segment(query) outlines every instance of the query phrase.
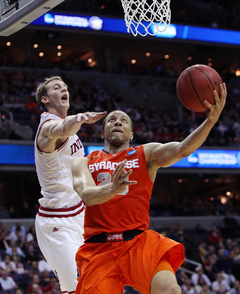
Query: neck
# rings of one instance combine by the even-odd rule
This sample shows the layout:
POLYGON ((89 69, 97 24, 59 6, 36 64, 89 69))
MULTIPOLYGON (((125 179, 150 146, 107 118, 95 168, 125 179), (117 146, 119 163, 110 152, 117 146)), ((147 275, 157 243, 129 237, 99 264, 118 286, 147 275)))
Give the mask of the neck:
POLYGON ((118 147, 112 146, 106 142, 105 142, 104 146, 104 150, 110 153, 116 154, 117 153, 124 150, 128 149, 130 147, 129 144, 130 143, 122 144, 122 145, 118 147))
POLYGON ((59 110, 54 108, 50 108, 48 109, 47 110, 47 111, 60 117, 63 119, 67 117, 67 111, 65 109, 61 109, 59 110))

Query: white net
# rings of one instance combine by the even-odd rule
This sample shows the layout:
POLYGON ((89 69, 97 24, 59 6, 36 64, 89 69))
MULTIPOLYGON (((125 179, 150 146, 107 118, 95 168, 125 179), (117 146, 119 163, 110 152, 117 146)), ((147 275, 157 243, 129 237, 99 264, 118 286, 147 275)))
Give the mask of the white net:
POLYGON ((170 0, 121 0, 124 12, 125 18, 125 22, 127 27, 127 31, 135 36, 139 35, 144 36, 149 35, 153 36, 166 30, 170 23, 171 19, 170 0))

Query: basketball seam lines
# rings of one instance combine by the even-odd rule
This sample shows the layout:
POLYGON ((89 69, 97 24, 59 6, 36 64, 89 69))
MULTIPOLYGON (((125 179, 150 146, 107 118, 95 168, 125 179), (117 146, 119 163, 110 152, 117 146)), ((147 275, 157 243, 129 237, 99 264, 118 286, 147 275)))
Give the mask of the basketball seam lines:
POLYGON ((180 95, 179 94, 179 98, 182 98, 180 100, 187 108, 191 110, 188 106, 188 105, 184 99, 184 98, 181 92, 181 78, 179 81, 178 91, 180 95))
MULTIPOLYGON (((199 70, 204 74, 210 83, 212 87, 212 90, 215 90, 214 85, 213 85, 211 80, 209 78, 205 73, 205 71, 204 73, 201 69, 197 69, 199 70)), ((205 105, 204 107, 208 110, 209 110, 205 105)))
MULTIPOLYGON (((201 100, 198 95, 195 89, 194 85, 192 81, 190 70, 191 69, 188 69, 189 77, 192 85, 192 89, 193 88, 196 95, 201 105, 207 110, 209 109, 205 106, 205 105, 201 100)), ((207 78, 208 78, 206 74, 201 70, 197 68, 194 69, 201 71, 207 78)))

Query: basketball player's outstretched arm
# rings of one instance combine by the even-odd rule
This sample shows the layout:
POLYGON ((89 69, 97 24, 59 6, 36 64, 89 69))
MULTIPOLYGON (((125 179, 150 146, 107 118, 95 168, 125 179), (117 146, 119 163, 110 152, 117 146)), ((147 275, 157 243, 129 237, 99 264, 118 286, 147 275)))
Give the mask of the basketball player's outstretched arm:
POLYGON ((164 144, 152 143, 146 144, 144 147, 146 159, 149 165, 150 166, 154 166, 155 170, 160 167, 167 167, 177 162, 183 158, 188 156, 194 152, 198 148, 202 145, 208 136, 213 126, 217 122, 226 102, 227 92, 226 85, 221 83, 220 88, 220 98, 219 98, 216 90, 213 92, 215 100, 215 104, 213 105, 206 101, 205 100, 205 104, 209 109, 208 115, 205 121, 195 130, 181 142, 172 142, 164 144))
POLYGON ((90 123, 88 124, 94 123, 106 115, 106 111, 104 112, 90 112, 80 113, 73 115, 68 116, 64 119, 54 120, 50 120, 44 123, 41 128, 39 135, 37 139, 38 146, 41 151, 48 152, 53 152, 56 147, 56 142, 59 138, 63 141, 68 137, 73 135, 77 133, 83 123, 90 123))
POLYGON ((85 158, 79 158, 75 160, 72 166, 73 186, 75 190, 82 199, 86 206, 90 206, 106 202, 111 199, 115 196, 119 194, 124 192, 127 186, 137 184, 137 181, 129 181, 128 178, 132 171, 131 169, 127 171, 125 169, 126 160, 122 161, 116 168, 112 175, 112 182, 107 183, 104 185, 98 185, 97 187, 90 172, 88 166, 88 158, 84 157, 85 158))
POLYGON ((104 112, 91 112, 79 113, 75 115, 72 115, 68 116, 64 119, 56 120, 52 120, 43 124, 43 129, 46 129, 46 135, 50 138, 58 138, 71 136, 77 133, 77 132, 83 123, 94 123, 106 115, 106 111, 104 112), (46 127, 44 126, 47 125, 46 127))

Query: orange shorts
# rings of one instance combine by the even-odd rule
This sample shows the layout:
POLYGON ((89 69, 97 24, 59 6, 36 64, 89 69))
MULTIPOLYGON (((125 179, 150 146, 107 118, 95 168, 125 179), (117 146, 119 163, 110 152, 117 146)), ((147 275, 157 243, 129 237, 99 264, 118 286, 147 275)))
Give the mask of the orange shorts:
POLYGON ((135 237, 130 241, 106 243, 86 243, 80 247, 76 255, 76 260, 80 274, 77 288, 75 292, 77 294, 123 294, 124 285, 128 285, 133 287, 137 290, 144 294, 149 294, 151 282, 153 277, 158 271, 166 269, 171 270, 175 273, 183 262, 185 257, 183 245, 175 241, 163 236, 153 230, 148 230, 135 237), (168 261, 160 263, 161 260, 168 261))

